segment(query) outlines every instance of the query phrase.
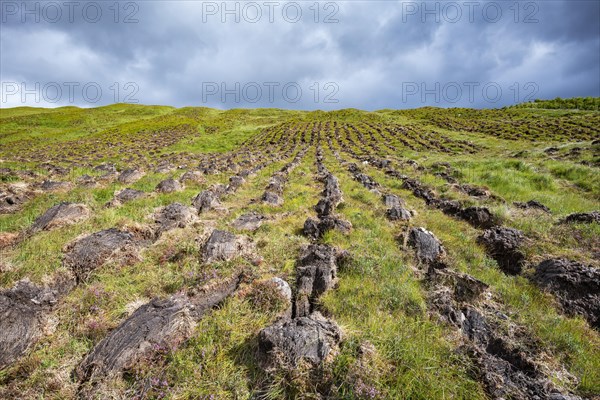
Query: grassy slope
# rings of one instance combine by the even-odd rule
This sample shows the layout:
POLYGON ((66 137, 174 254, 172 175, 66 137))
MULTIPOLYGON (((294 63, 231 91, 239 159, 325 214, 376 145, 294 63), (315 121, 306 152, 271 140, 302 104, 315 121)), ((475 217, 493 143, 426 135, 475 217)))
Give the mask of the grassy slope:
MULTIPOLYGON (((483 185, 509 202, 489 204, 493 211, 535 240, 527 251, 532 262, 545 255, 568 256, 597 266, 599 224, 564 226, 554 224, 559 217, 577 211, 600 209, 599 145, 590 145, 595 133, 588 130, 600 113, 526 110, 492 111, 446 110, 381 111, 374 114, 353 110, 308 113, 266 109, 221 111, 208 109, 117 105, 92 109, 3 109, 0 115, 0 167, 26 168, 47 174, 35 161, 11 161, 15 154, 30 156, 50 149, 57 164, 69 165, 63 154, 73 144, 105 138, 109 132, 117 142, 136 143, 139 133, 154 130, 164 132, 182 125, 192 126, 183 137, 156 155, 143 154, 146 160, 157 161, 160 154, 226 152, 237 148, 263 128, 290 121, 335 120, 356 123, 364 121, 412 125, 457 140, 468 140, 482 147, 475 155, 412 151, 393 141, 399 152, 384 151, 391 157, 409 157, 428 167, 439 161, 450 161, 460 182, 483 185), (561 137, 554 131, 547 139, 529 125, 533 115, 542 127, 581 124, 588 132, 575 137, 561 137), (518 211, 510 203, 537 199, 551 208, 553 215, 518 211), (529 128, 536 141, 512 140, 519 134, 527 138, 529 128), (557 146, 559 150, 552 160, 543 150, 557 146), (489 134, 496 123, 498 136, 489 134), (570 153, 573 147, 581 147, 579 154, 570 153)), ((340 398, 361 398, 352 383, 357 373, 384 398, 485 398, 482 388, 468 376, 469 362, 452 351, 458 342, 448 329, 435 323, 425 312, 424 289, 412 269, 412 258, 395 242, 401 228, 385 220, 380 199, 352 180, 328 151, 326 165, 340 178, 346 201, 340 212, 355 226, 351 236, 328 234, 326 242, 352 250, 355 260, 340 274, 340 287, 323 298, 324 306, 346 330, 345 344, 330 370, 340 398), (378 354, 369 368, 356 370, 358 348, 365 340, 374 344, 378 354)), ((132 303, 174 293, 214 273, 199 264, 195 239, 207 225, 223 227, 244 211, 257 210, 276 217, 252 235, 265 261, 256 271, 257 277, 283 276, 293 283, 294 263, 301 245, 308 242, 298 231, 318 199, 320 184, 314 180, 314 150, 291 175, 281 210, 248 203, 261 195, 270 175, 283 163, 265 169, 224 202, 231 213, 204 215, 199 225, 172 232, 145 252, 141 261, 128 268, 106 267, 94 274, 91 281, 73 291, 56 313, 56 331, 38 343, 30 354, 12 368, 0 372, 0 394, 17 393, 23 398, 72 398, 77 387, 68 375, 86 352, 111 329, 120 324, 132 303), (184 254, 173 261, 167 256, 184 254)), ((123 390, 136 388, 142 378, 159 377, 168 381, 167 395, 173 398, 192 398, 213 394, 219 398, 247 398, 265 384, 270 398, 314 390, 284 377, 268 385, 255 361, 256 333, 274 318, 274 310, 257 308, 241 292, 203 320, 190 341, 159 362, 143 365, 121 385, 123 390)), ((413 224, 429 227, 449 249, 454 265, 491 285, 515 320, 528 327, 555 361, 562 362, 579 381, 565 383, 583 394, 600 394, 600 337, 583 320, 560 315, 551 296, 542 293, 521 277, 509 277, 499 272, 475 242, 476 232, 465 224, 431 210, 400 187, 400 183, 369 166, 366 172, 404 198, 418 214, 413 224)), ((16 214, 0 216, 0 232, 15 232, 25 228, 46 209, 62 200, 88 203, 95 215, 86 223, 39 234, 1 255, 14 268, 0 274, 0 286, 7 288, 25 276, 38 283, 60 270, 61 248, 78 235, 118 225, 147 222, 146 217, 156 207, 178 201, 188 205, 191 197, 213 182, 225 182, 229 174, 209 175, 205 184, 188 186, 184 192, 151 196, 115 209, 102 208, 122 184, 38 196, 16 214)), ((450 197, 463 198, 430 172, 411 169, 405 170, 450 197)), ((131 187, 149 192, 169 174, 149 174, 131 187)), ((84 173, 93 174, 92 163, 75 168, 68 178, 73 181, 84 173)), ((216 266, 216 274, 226 274, 230 265, 216 266)), ((109 157, 123 168, 128 164, 119 157, 109 157)), ((82 156, 88 148, 80 148, 68 158, 82 156)))

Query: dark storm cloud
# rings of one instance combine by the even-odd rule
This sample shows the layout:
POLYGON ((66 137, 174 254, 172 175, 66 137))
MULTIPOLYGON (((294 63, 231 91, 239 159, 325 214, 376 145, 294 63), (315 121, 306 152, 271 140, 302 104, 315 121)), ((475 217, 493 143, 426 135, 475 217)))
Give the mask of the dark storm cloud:
POLYGON ((312 2, 286 3, 280 3, 270 11, 263 1, 255 3, 262 14, 258 19, 246 2, 229 2, 224 6, 235 13, 225 14, 222 2, 170 1, 121 2, 116 16, 113 2, 79 2, 70 22, 63 5, 61 18, 48 22, 43 9, 62 2, 27 2, 31 14, 24 13, 21 2, 2 1, 1 70, 2 106, 33 105, 51 106, 73 104, 88 106, 135 100, 145 104, 200 105, 224 108, 239 107, 271 107, 317 109, 352 107, 367 109, 416 107, 426 105, 486 107, 497 107, 535 97, 600 96, 600 1, 507 2, 444 2, 426 2, 355 1, 320 3, 318 15, 312 2), (96 4, 102 8, 102 17, 92 23, 96 4), (71 101, 66 84, 77 84, 71 101), (35 21, 35 4, 39 4, 40 22, 35 21), (42 92, 38 100, 30 91, 37 88, 42 92), (293 22, 298 8, 302 13, 300 20, 293 22), (98 87, 102 92, 101 98, 93 96, 98 87), (55 95, 56 86, 63 88, 61 95, 55 95), (88 6, 88 15, 81 13, 88 6))

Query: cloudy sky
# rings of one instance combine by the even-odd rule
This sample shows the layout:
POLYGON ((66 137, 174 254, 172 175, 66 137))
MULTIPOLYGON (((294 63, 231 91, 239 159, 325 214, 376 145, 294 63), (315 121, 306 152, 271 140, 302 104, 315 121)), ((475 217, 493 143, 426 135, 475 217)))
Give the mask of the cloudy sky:
POLYGON ((409 108, 430 105, 435 106, 498 107, 537 98, 600 96, 600 1, 474 1, 454 2, 338 1, 328 2, 228 1, 164 1, 28 2, 0 0, 1 28, 0 40, 2 107, 75 105, 89 107, 117 102, 226 108, 247 107, 275 107, 297 109, 335 109, 352 107, 370 110, 386 108, 409 108))

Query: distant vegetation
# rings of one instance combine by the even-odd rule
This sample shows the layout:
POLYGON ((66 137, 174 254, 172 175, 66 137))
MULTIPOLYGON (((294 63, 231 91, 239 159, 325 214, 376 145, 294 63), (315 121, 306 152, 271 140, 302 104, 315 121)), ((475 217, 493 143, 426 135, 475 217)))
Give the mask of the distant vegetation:
POLYGON ((593 110, 597 111, 600 110, 600 98, 596 97, 581 97, 565 99, 558 97, 552 100, 545 100, 537 99, 531 102, 523 103, 512 107, 519 108, 553 109, 566 109, 589 110, 593 110))

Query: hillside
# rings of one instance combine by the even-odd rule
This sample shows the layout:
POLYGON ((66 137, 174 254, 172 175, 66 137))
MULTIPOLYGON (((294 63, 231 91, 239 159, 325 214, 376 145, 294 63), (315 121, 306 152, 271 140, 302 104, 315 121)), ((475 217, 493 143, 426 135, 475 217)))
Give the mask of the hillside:
POLYGON ((493 110, 423 108, 410 110, 308 112, 273 109, 237 109, 225 111, 199 107, 180 108, 118 104, 95 108, 13 108, 0 110, 0 399, 124 398, 131 399, 572 399, 600 397, 600 113, 597 99, 572 99, 493 110))

